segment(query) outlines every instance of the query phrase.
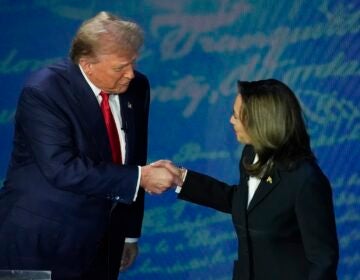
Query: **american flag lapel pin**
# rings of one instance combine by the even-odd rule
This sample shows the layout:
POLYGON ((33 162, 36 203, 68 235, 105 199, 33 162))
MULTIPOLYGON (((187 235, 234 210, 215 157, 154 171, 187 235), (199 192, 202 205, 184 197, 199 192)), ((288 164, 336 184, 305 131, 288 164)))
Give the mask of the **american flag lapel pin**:
POLYGON ((132 105, 129 101, 127 104, 127 105, 129 109, 132 109, 132 105))
POLYGON ((269 175, 266 180, 267 183, 272 184, 272 179, 269 175))

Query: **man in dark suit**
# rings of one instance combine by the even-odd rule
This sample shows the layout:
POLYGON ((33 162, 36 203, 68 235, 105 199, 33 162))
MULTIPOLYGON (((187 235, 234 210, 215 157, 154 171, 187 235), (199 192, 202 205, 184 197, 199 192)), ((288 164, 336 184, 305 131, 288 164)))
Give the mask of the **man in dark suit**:
POLYGON ((102 12, 93 18, 83 23, 73 41, 70 53, 70 58, 45 68, 34 74, 25 85, 20 96, 15 119, 14 147, 4 186, 0 192, 0 269, 52 270, 52 279, 117 279, 119 269, 128 267, 137 255, 136 241, 140 234, 144 208, 144 190, 158 194, 177 182, 178 178, 164 168, 146 165, 149 101, 149 83, 144 75, 134 70, 134 64, 143 41, 142 31, 135 23, 124 21, 106 12, 102 12))

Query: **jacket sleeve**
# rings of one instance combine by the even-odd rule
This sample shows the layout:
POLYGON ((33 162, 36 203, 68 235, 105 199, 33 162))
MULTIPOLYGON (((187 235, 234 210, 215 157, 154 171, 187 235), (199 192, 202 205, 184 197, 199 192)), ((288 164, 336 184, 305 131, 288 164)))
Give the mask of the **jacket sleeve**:
POLYGON ((120 166, 101 160, 94 161, 94 158, 83 152, 79 148, 79 142, 86 142, 86 139, 79 139, 75 134, 73 120, 70 120, 66 113, 66 109, 59 106, 48 91, 45 92, 35 87, 25 87, 19 100, 16 116, 16 126, 20 137, 14 141, 19 141, 18 146, 23 145, 24 150, 30 154, 29 158, 33 159, 45 178, 53 187, 74 193, 98 196, 105 199, 116 200, 123 203, 132 203, 135 191, 138 174, 138 170, 136 166, 120 166))
POLYGON ((178 198, 215 209, 227 213, 231 213, 232 205, 232 199, 234 191, 236 187, 227 184, 204 174, 198 173, 194 171, 188 170, 186 178, 179 194, 178 198))
MULTIPOLYGON (((147 160, 148 136, 148 120, 150 101, 150 86, 148 80, 145 76, 141 75, 140 77, 144 77, 137 83, 136 94, 137 98, 142 99, 138 101, 142 103, 141 110, 136 113, 137 119, 136 125, 142 129, 137 129, 136 134, 137 134, 136 141, 136 155, 133 160, 139 165, 145 165, 147 160)), ((121 225, 125 228, 126 237, 131 238, 136 238, 140 237, 141 233, 142 224, 144 213, 144 189, 140 187, 138 193, 136 201, 130 205, 123 205, 121 213, 122 217, 121 220, 125 224, 121 225)))
POLYGON ((305 253, 310 265, 309 270, 309 280, 332 280, 337 279, 336 272, 338 262, 339 252, 334 213, 332 198, 332 193, 330 185, 326 177, 319 171, 309 175, 303 186, 299 190, 297 196, 295 209, 305 250, 305 253))

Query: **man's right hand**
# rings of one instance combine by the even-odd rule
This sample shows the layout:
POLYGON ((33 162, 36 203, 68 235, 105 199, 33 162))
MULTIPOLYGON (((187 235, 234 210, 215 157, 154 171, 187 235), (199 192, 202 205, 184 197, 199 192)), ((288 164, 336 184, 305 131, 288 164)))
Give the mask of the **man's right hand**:
POLYGON ((167 190, 171 187, 174 187, 182 183, 181 177, 178 171, 178 169, 173 166, 170 161, 163 161, 165 164, 165 166, 157 166, 156 164, 152 165, 152 164, 141 167, 141 173, 140 186, 144 188, 148 192, 154 194, 160 194, 167 190))

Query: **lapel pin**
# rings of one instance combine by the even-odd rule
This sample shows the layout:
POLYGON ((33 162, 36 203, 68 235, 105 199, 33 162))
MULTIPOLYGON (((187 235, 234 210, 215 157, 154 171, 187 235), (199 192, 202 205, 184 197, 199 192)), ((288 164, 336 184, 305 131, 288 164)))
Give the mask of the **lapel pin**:
POLYGON ((129 101, 127 105, 129 109, 132 109, 132 105, 129 101))
POLYGON ((272 179, 269 175, 266 180, 267 183, 272 184, 272 179))

